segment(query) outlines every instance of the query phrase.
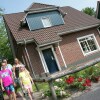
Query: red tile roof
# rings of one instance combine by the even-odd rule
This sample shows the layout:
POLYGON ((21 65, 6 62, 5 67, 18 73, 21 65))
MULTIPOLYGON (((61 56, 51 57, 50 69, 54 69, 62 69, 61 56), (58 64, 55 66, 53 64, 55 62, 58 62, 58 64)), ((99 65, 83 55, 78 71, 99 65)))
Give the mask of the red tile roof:
MULTIPOLYGON (((47 43, 48 43, 61 40, 61 39, 58 33, 64 32, 64 31, 68 32, 72 30, 79 29, 85 27, 91 26, 93 25, 100 24, 100 20, 99 20, 95 18, 85 14, 73 8, 69 7, 60 7, 61 10, 65 13, 67 14, 64 16, 64 20, 65 24, 64 25, 60 25, 51 27, 38 30, 31 31, 27 28, 29 27, 20 27, 20 20, 22 20, 25 15, 25 13, 24 12, 12 14, 8 14, 4 15, 4 18, 5 22, 8 26, 12 34, 17 42, 20 41, 24 40, 25 39, 33 39, 40 45, 47 43)), ((41 6, 42 5, 42 7, 46 5, 41 4, 35 4, 35 5, 34 7, 34 3, 31 7, 33 8, 37 8, 41 6)))

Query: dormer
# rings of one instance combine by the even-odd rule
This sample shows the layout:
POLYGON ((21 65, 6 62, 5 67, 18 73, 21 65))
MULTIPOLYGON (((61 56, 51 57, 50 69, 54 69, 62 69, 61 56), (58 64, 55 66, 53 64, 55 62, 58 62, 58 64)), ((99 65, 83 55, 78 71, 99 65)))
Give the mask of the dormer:
POLYGON ((39 8, 35 5, 37 4, 33 4, 31 7, 31 9, 29 8, 26 10, 25 11, 26 15, 24 19, 23 17, 23 20, 24 24, 26 20, 26 24, 27 23, 30 30, 31 31, 35 30, 40 29, 51 27, 64 24, 63 15, 64 15, 59 9, 59 7, 50 5, 44 7, 44 4, 43 7, 39 7, 43 4, 38 4, 39 8), (36 6, 36 8, 33 7, 36 6))

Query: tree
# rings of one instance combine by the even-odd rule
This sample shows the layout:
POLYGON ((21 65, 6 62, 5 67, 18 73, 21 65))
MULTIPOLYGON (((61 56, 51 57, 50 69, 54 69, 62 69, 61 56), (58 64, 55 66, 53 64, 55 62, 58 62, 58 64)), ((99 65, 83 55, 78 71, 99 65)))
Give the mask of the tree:
POLYGON ((95 8, 89 7, 85 7, 87 8, 82 9, 82 13, 83 12, 91 16, 95 16, 95 12, 96 13, 94 9, 95 8))
POLYGON ((0 7, 0 60, 2 58, 6 58, 10 61, 12 61, 13 56, 12 55, 11 49, 10 48, 10 44, 9 43, 7 34, 5 26, 2 18, 3 12, 3 11, 0 7))
POLYGON ((3 9, 0 8, 0 16, 4 15, 3 14, 3 9))

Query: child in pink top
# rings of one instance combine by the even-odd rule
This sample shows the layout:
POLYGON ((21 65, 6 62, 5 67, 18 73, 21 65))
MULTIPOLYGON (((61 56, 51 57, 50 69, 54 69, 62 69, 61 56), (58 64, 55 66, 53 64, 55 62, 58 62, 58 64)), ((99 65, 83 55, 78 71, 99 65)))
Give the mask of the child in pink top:
POLYGON ((6 69, 6 64, 4 63, 2 63, 2 70, 0 72, 0 79, 1 85, 3 92, 5 90, 7 94, 8 95, 10 100, 12 100, 12 96, 13 96, 13 100, 16 100, 15 92, 13 84, 12 72, 8 69, 6 69))

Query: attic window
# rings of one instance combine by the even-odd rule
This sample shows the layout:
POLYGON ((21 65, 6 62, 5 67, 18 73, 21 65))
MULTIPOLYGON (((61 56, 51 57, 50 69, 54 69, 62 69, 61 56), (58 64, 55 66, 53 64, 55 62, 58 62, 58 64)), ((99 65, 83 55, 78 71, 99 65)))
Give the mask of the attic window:
POLYGON ((58 11, 46 11, 48 12, 39 13, 35 13, 27 14, 26 19, 26 21, 30 30, 31 31, 39 29, 41 29, 45 28, 59 25, 63 25, 64 23, 64 21, 61 15, 58 11))
POLYGON ((50 19, 51 18, 46 17, 42 17, 44 18, 41 18, 43 25, 46 29, 46 27, 51 27, 52 25, 50 19))
POLYGON ((92 35, 89 35, 77 38, 79 44, 84 55, 85 56, 92 53, 97 51, 100 50, 98 43, 94 35, 95 34, 90 34, 92 35))

